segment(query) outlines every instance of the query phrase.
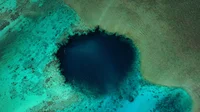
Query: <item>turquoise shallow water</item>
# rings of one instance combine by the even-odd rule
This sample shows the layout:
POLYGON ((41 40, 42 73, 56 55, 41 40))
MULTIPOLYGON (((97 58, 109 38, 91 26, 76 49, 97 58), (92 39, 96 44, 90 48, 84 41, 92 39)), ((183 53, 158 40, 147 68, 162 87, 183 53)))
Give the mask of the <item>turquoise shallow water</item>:
POLYGON ((30 112, 43 111, 78 112, 88 112, 86 111, 95 112, 111 112, 115 111, 122 112, 127 112, 131 111, 136 112, 190 112, 192 102, 190 97, 183 89, 179 88, 166 87, 152 84, 142 79, 139 69, 139 56, 134 71, 121 83, 117 92, 112 92, 102 95, 95 95, 90 93, 86 94, 69 84, 65 84, 58 68, 58 63, 54 54, 58 49, 59 38, 63 36, 73 35, 73 31, 77 28, 82 27, 79 23, 81 18, 79 18, 75 11, 66 5, 59 3, 53 2, 48 5, 54 4, 54 7, 49 9, 42 15, 38 15, 33 17, 20 15, 20 17, 10 24, 11 31, 8 33, 6 28, 0 31, 1 47, 4 43, 5 45, 0 48, 1 52, 0 63, 0 82, 1 86, 0 95, 0 110, 3 112, 23 112, 27 111, 30 112))

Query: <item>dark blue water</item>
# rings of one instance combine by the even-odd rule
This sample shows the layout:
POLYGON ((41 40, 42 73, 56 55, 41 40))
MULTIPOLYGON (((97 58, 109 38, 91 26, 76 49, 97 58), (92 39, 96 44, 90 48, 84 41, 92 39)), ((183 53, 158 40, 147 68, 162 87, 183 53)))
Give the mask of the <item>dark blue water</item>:
POLYGON ((69 42, 65 45, 61 46, 57 53, 57 56, 61 63, 60 67, 62 71, 62 73, 65 77, 67 81, 71 83, 74 82, 85 84, 90 87, 99 89, 102 92, 106 92, 109 90, 116 89, 119 85, 122 80, 127 76, 127 72, 131 71, 131 69, 136 58, 136 53, 132 43, 131 40, 125 38, 121 36, 112 35, 108 35, 105 33, 98 30, 100 29, 96 29, 95 32, 91 32, 86 35, 82 35, 80 36, 76 35, 72 37, 70 37, 69 42))

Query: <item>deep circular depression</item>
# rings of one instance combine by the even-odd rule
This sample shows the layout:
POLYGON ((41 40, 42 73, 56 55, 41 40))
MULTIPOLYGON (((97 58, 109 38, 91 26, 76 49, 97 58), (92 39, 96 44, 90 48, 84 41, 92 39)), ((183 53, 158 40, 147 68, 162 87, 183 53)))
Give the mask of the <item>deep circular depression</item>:
POLYGON ((64 75, 66 82, 73 84, 74 83, 88 87, 93 90, 98 90, 103 93, 107 92, 111 90, 114 90, 119 87, 119 84, 125 79, 128 74, 132 69, 136 60, 136 50, 131 40, 124 37, 113 34, 108 34, 104 31, 103 31, 96 27, 96 30, 82 35, 76 35, 69 37, 68 43, 64 45, 60 45, 60 47, 55 56, 60 60, 60 67, 62 75, 64 75))

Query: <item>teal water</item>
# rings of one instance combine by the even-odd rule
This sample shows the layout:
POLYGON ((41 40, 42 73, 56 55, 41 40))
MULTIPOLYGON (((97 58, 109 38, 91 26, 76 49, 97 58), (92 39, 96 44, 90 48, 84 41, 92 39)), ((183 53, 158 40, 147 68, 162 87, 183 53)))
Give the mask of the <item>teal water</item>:
MULTIPOLYGON (((44 111, 73 112, 113 112, 115 111, 122 112, 190 112, 191 110, 192 102, 190 97, 186 92, 186 91, 180 88, 166 87, 152 84, 144 80, 139 70, 139 57, 128 57, 126 64, 125 62, 119 59, 127 58, 120 54, 119 57, 114 57, 119 53, 118 50, 124 54, 126 53, 121 47, 115 46, 113 41, 104 44, 109 48, 116 47, 119 49, 114 52, 112 48, 105 51, 104 45, 98 43, 97 47, 100 47, 101 52, 108 52, 108 55, 112 50, 113 52, 114 59, 106 55, 107 53, 103 55, 104 58, 99 57, 102 53, 97 53, 97 50, 93 49, 87 50, 85 44, 91 48, 96 45, 96 41, 91 43, 86 41, 84 44, 75 44, 75 49, 73 45, 72 54, 66 53, 69 57, 63 61, 71 61, 67 65, 73 65, 78 66, 80 59, 75 64, 71 58, 73 57, 80 58, 81 53, 75 51, 84 48, 86 48, 82 51, 87 52, 85 59, 92 54, 94 59, 88 61, 95 61, 90 63, 93 67, 97 61, 104 70, 100 71, 106 74, 102 76, 108 77, 107 71, 110 71, 112 76, 116 78, 114 79, 111 77, 107 78, 106 83, 110 82, 113 84, 120 81, 115 91, 108 92, 105 94, 96 96, 92 93, 84 94, 73 85, 66 83, 62 80, 62 72, 57 68, 58 64, 48 64, 54 62, 56 59, 55 53, 59 50, 58 41, 65 32, 65 36, 67 39, 69 35, 73 35, 74 27, 79 27, 80 19, 74 10, 63 3, 51 2, 47 5, 53 5, 54 7, 47 10, 41 15, 33 16, 25 16, 21 15, 18 19, 10 24, 11 32, 6 28, 0 31, 1 48, 0 67, 0 83, 2 86, 0 92, 0 110, 3 112, 23 112, 27 111, 29 112, 44 111), (127 70, 127 65, 132 58, 137 62, 133 71, 126 75, 122 74, 127 70), (125 67, 120 68, 123 63, 125 67), (113 59, 112 63, 108 61, 113 59), (106 59, 106 65, 103 63, 106 59), (9 41, 5 39, 10 39, 9 41), (108 46, 113 44, 113 46, 108 46)), ((100 83, 103 88, 106 87, 105 83, 101 81, 103 77, 99 77, 100 83)), ((77 68, 66 67, 70 70, 69 73, 73 73, 77 68)), ((79 71, 75 71, 79 76, 79 80, 84 77, 79 71)), ((96 76, 90 76, 93 77, 92 84, 96 81, 96 76)), ((88 74, 88 71, 85 72, 83 67, 82 73, 88 74)), ((94 72, 99 71, 96 67, 94 72)), ((85 64, 87 60, 84 59, 85 64)))

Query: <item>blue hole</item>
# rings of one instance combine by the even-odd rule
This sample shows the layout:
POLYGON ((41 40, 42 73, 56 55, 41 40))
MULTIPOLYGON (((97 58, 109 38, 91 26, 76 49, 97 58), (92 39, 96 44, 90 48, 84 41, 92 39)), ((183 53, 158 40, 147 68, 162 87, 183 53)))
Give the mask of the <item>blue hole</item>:
POLYGON ((88 34, 80 35, 75 35, 69 38, 68 44, 61 45, 56 55, 60 62, 60 68, 67 82, 72 83, 76 83, 80 84, 85 85, 90 88, 96 89, 103 93, 109 92, 111 90, 116 90, 121 82, 125 79, 128 74, 132 69, 133 64, 136 59, 136 53, 135 48, 131 40, 124 37, 113 34, 111 35, 104 32, 106 31, 100 31, 98 27, 94 32, 89 32, 88 34))

